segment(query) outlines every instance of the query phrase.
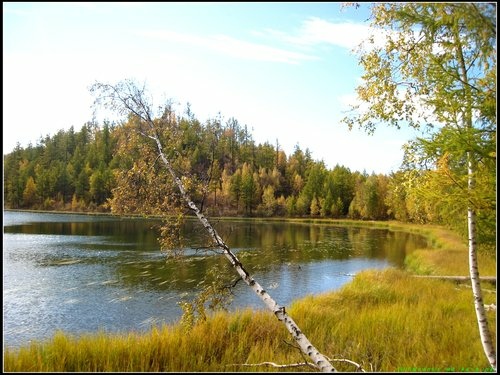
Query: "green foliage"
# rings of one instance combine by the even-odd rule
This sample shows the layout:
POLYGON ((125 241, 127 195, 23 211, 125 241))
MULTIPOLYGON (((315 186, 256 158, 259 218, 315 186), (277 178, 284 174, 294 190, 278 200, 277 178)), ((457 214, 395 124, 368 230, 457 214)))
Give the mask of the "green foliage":
POLYGON ((262 197, 262 206, 261 204, 262 215, 265 216, 269 217, 274 216, 277 212, 278 207, 278 203, 274 195, 274 190, 273 186, 269 185, 264 188, 264 191, 262 197))
POLYGON ((27 206, 31 206, 35 204, 37 200, 36 185, 32 176, 30 176, 27 181, 26 186, 23 192, 23 203, 27 206))
POLYGON ((258 182, 254 176, 253 170, 248 163, 244 163, 242 167, 241 178, 241 198, 244 206, 245 214, 250 215, 252 214, 252 211, 256 204, 258 191, 258 182))
MULTIPOLYGON (((357 89, 361 104, 353 107, 353 111, 343 120, 350 128, 358 126, 372 133, 378 125, 386 124, 398 128, 406 126, 429 131, 406 145, 403 173, 393 177, 397 180, 388 183, 389 191, 385 198, 390 213, 399 219, 419 222, 444 223, 466 235, 467 209, 475 210, 482 244, 491 247, 495 242, 492 235, 496 214, 496 124, 496 62, 496 5, 492 3, 382 3, 372 5, 372 20, 379 36, 383 35, 383 43, 373 38, 367 40, 359 51, 359 60, 364 69, 363 82, 357 89)), ((370 210, 364 213, 359 198, 355 198, 351 204, 352 215, 370 216, 370 210)))
POLYGON ((14 150, 9 154, 4 157, 4 173, 3 177, 4 197, 4 201, 6 205, 14 208, 19 208, 23 205, 22 198, 23 190, 26 185, 21 177, 20 168, 22 161, 23 151, 19 144, 17 144, 14 150))
POLYGON ((99 209, 103 206, 110 193, 110 189, 113 185, 111 164, 113 149, 112 131, 105 126, 101 137, 101 130, 94 124, 85 124, 79 132, 75 133, 73 127, 66 131, 61 130, 53 136, 43 138, 36 147, 29 146, 25 149, 18 147, 4 158, 4 200, 7 208, 54 209, 71 210, 73 205, 73 195, 79 200, 79 209, 91 210, 91 205, 99 209), (109 146, 102 148, 102 153, 95 151, 100 141, 109 146), (91 193, 90 179, 94 175, 93 191, 91 193))
MULTIPOLYGON (((422 221, 448 225, 466 236, 467 232, 466 219, 463 214, 471 203, 478 214, 478 222, 480 230, 478 239, 481 244, 488 246, 495 243, 493 236, 496 219, 496 163, 495 152, 491 149, 493 141, 480 145, 481 155, 473 175, 475 185, 473 191, 468 188, 468 175, 464 152, 460 152, 461 137, 449 129, 443 128, 430 139, 418 139, 410 144, 405 155, 405 160, 408 172, 404 173, 414 181, 400 186, 400 193, 407 197, 407 202, 413 197, 419 196, 426 206, 422 205, 422 221), (414 164, 420 164, 431 163, 435 165, 435 169, 422 172, 418 174, 410 172, 414 164)), ((410 209, 407 216, 415 217, 415 213, 410 209)))
POLYGON ((158 239, 160 245, 160 249, 166 253, 170 257, 178 257, 183 254, 184 246, 184 238, 182 232, 182 228, 185 221, 185 216, 181 213, 179 213, 175 216, 167 216, 162 218, 162 222, 160 226, 160 235, 158 239))
POLYGON ((180 324, 185 331, 190 331, 196 325, 207 320, 208 314, 207 307, 210 312, 221 311, 226 311, 232 300, 233 296, 227 277, 224 277, 225 273, 220 270, 218 266, 214 266, 207 273, 206 277, 197 286, 201 289, 191 301, 182 301, 177 304, 182 308, 183 312, 180 320, 180 324))
POLYGON ((313 196, 310 207, 310 215, 314 217, 319 215, 320 213, 320 206, 317 198, 315 197, 317 196, 313 196))

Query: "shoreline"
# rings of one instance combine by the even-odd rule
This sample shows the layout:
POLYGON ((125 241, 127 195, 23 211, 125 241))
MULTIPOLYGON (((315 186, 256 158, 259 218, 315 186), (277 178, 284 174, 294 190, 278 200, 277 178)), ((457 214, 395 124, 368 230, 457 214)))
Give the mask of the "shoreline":
MULTIPOLYGON (((338 226, 345 226, 368 227, 396 230, 410 231, 410 233, 415 233, 415 227, 423 227, 430 228, 434 226, 428 225, 405 223, 393 220, 382 221, 368 220, 341 219, 313 217, 257 217, 235 216, 212 216, 204 215, 208 220, 223 221, 242 221, 246 222, 259 221, 301 223, 323 225, 328 224, 338 226)), ((106 216, 120 218, 149 219, 161 219, 166 216, 156 215, 129 214, 125 215, 116 214, 109 212, 75 211, 45 210, 21 209, 4 208, 3 211, 16 212, 41 213, 54 214, 74 215, 97 216, 106 216)), ((192 215, 186 215, 186 219, 192 219, 197 220, 196 216, 192 215)))

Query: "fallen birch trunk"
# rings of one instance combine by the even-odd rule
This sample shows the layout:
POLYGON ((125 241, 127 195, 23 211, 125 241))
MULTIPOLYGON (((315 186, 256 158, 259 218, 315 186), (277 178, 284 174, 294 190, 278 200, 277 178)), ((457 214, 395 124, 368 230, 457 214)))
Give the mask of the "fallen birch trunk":
MULTIPOLYGON (((412 275, 413 277, 424 278, 431 278, 438 279, 455 281, 460 282, 466 282, 471 280, 471 276, 450 276, 442 275, 444 276, 438 275, 412 275)), ((489 282, 493 284, 496 284, 496 277, 492 276, 483 276, 479 278, 481 282, 482 281, 489 282)))

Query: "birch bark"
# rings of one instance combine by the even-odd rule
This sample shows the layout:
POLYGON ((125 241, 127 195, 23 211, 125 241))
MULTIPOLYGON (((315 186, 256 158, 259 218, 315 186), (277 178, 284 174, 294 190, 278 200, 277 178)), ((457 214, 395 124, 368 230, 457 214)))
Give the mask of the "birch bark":
MULTIPOLYGON (((483 349, 492 367, 495 371, 497 370, 496 357, 496 353, 488 323, 483 297, 478 266, 477 254, 476 231, 476 214, 474 209, 471 204, 468 209, 468 234, 469 256, 469 268, 474 301, 474 305, 483 349)), ((474 174, 473 161, 469 152, 468 155, 469 160, 468 165, 468 190, 474 190, 474 174)))

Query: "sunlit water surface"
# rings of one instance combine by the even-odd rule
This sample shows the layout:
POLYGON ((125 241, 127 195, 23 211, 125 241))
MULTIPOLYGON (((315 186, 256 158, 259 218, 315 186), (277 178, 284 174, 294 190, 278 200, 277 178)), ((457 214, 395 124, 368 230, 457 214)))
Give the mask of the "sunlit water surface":
MULTIPOLYGON (((183 260, 168 259, 160 250, 154 220, 120 218, 107 216, 4 211, 3 260, 3 315, 4 345, 13 347, 52 337, 57 330, 78 334, 102 330, 108 332, 124 332, 148 330, 153 325, 176 322, 183 312, 177 303, 183 299, 188 300, 193 297, 199 283, 211 267, 216 266, 236 280, 238 276, 223 256, 193 251, 207 244, 203 229, 193 222, 185 226, 187 257, 183 260)), ((262 221, 235 220, 215 222, 216 228, 256 281, 260 283, 279 304, 287 306, 295 299, 308 295, 336 289, 349 282, 356 273, 362 270, 401 267, 406 254, 426 245, 425 238, 407 233, 363 228, 351 228, 323 225, 262 221)), ((234 298, 229 310, 245 307, 265 308, 263 304, 243 282, 239 282, 234 289, 234 298)))

